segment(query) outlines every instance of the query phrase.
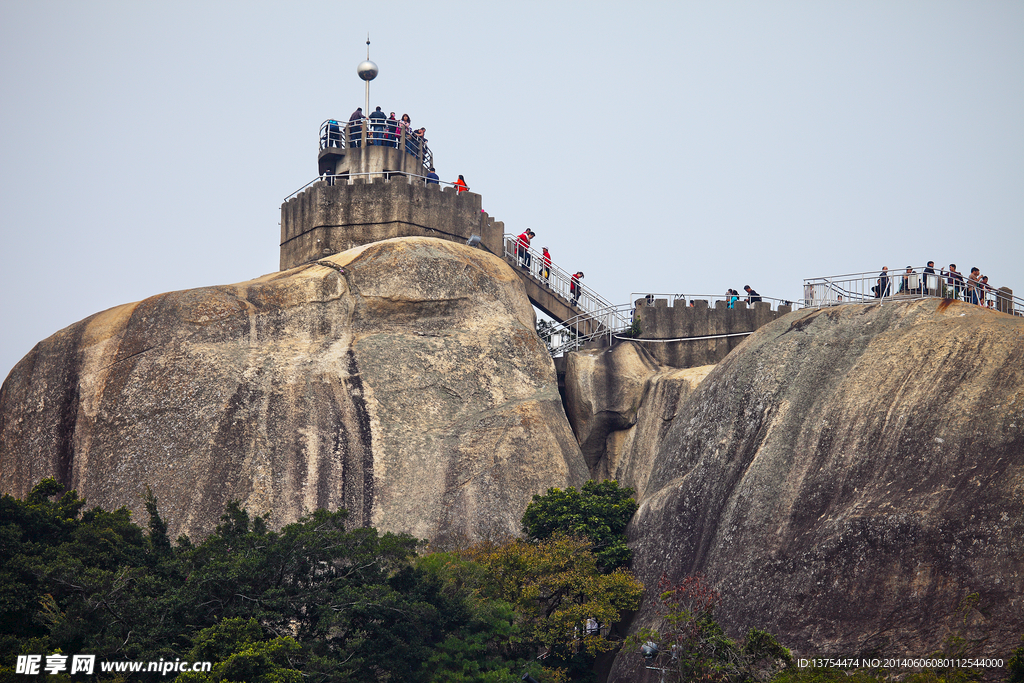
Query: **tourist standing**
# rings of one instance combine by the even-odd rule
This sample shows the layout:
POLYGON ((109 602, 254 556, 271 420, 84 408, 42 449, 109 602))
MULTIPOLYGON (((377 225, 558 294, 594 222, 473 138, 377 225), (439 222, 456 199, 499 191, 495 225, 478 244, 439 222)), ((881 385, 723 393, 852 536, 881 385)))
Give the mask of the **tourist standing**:
POLYGON ((329 119, 327 123, 327 133, 324 142, 324 148, 331 147, 337 147, 341 146, 340 124, 337 120, 329 119))
POLYGON ((405 138, 405 147, 407 153, 412 153, 411 126, 411 120, 408 114, 403 114, 399 123, 399 127, 396 142, 396 148, 400 145, 402 139, 405 138))
POLYGON ((355 147, 361 147, 361 141, 363 114, 361 107, 358 107, 349 118, 349 134, 350 146, 355 147))
POLYGON ((381 146, 385 144, 385 138, 386 116, 382 111, 380 106, 377 106, 374 112, 369 115, 370 122, 370 126, 372 133, 372 144, 376 146, 381 146))
POLYGON ((909 294, 918 293, 917 284, 917 279, 912 266, 908 266, 902 279, 899 291, 900 294, 909 294))
POLYGON ((387 131, 386 136, 388 147, 397 147, 397 136, 399 123, 396 118, 395 112, 391 112, 387 121, 387 131))
POLYGON ((980 268, 974 267, 970 269, 970 274, 967 281, 967 298, 969 302, 979 306, 980 303, 980 288, 981 284, 980 275, 980 268))
POLYGON ((549 287, 549 280, 551 264, 551 257, 547 247, 542 247, 542 275, 546 287, 549 287))
POLYGON ((947 277, 947 283, 950 287, 952 296, 949 298, 960 299, 964 288, 964 279, 961 273, 956 270, 956 265, 951 263, 949 269, 946 273, 947 277))
POLYGON ((938 280, 934 268, 934 261, 928 261, 926 266, 923 271, 923 277, 924 281, 922 284, 923 290, 927 295, 934 296, 937 294, 938 286, 938 280))
POLYGON ((462 194, 460 193, 470 190, 464 179, 463 175, 460 174, 454 184, 457 190, 457 194, 462 194))

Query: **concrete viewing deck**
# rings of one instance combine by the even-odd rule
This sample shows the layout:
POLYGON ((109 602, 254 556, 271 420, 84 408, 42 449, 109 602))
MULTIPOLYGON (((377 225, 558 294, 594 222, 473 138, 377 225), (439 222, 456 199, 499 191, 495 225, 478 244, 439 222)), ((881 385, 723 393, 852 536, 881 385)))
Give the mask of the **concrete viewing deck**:
MULTIPOLYGON (((541 277, 539 254, 533 255, 530 269, 521 268, 517 262, 514 247, 503 232, 503 223, 493 220, 481 207, 481 195, 471 192, 458 193, 455 188, 424 182, 423 177, 393 172, 371 173, 356 177, 316 182, 283 203, 281 209, 280 269, 284 270, 362 245, 395 237, 424 236, 466 243, 474 236, 478 237, 480 247, 504 259, 521 278, 531 303, 556 321, 565 322, 606 303, 582 285, 578 305, 573 306, 570 294, 571 275, 554 266, 546 283, 541 277)), ((581 333, 590 333, 594 325, 583 321, 578 324, 581 333)), ((397 152, 381 148, 380 155, 397 152)))

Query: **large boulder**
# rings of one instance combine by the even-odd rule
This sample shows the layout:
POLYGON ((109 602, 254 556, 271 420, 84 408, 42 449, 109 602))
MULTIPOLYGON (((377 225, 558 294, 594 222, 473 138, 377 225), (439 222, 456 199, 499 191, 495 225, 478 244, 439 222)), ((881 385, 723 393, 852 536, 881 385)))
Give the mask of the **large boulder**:
POLYGON ((371 244, 307 265, 240 284, 164 294, 94 315, 42 341, 9 375, 0 393, 0 490, 23 497, 42 477, 54 476, 105 509, 126 505, 141 519, 144 486, 151 486, 172 534, 200 535, 212 529, 228 500, 238 499, 254 514, 271 513, 271 523, 280 526, 317 507, 348 508, 353 524, 407 532, 443 545, 518 532, 522 513, 534 493, 584 482, 589 473, 562 410, 553 363, 534 331, 534 314, 517 275, 501 260, 481 250, 431 238, 401 238, 371 244))
POLYGON ((658 455, 669 431, 680 412, 681 407, 701 382, 716 366, 709 365, 682 369, 664 367, 647 379, 636 422, 628 429, 610 433, 607 439, 605 476, 633 489, 638 501, 647 496, 649 479, 657 463, 658 455))
POLYGON ((658 370, 658 364, 641 346, 631 343, 623 343, 606 349, 578 351, 567 354, 565 382, 566 386, 566 411, 585 458, 593 470, 605 458, 606 442, 609 432, 627 429, 635 424, 647 379, 658 370))
POLYGON ((578 351, 567 354, 565 385, 567 415, 595 479, 617 479, 621 485, 633 488, 639 499, 643 495, 660 446, 677 413, 678 406, 715 366, 680 369, 659 366, 641 343, 627 341, 607 349, 578 351))
MULTIPOLYGON (((1024 628, 1021 598, 1024 593, 1024 319, 962 303, 934 299, 909 303, 844 306, 793 313, 759 330, 712 371, 681 406, 664 439, 630 532, 634 569, 651 591, 631 627, 659 626, 652 594, 663 572, 672 583, 701 572, 723 596, 719 619, 739 636, 751 626, 769 630, 799 653, 843 656, 872 655, 924 656, 939 649, 949 634, 986 635, 981 651, 1004 658, 1018 643, 1024 628), (965 598, 975 593, 979 602, 965 614, 955 614, 965 598)), ((620 654, 610 681, 641 680, 644 673, 639 656, 620 654)))

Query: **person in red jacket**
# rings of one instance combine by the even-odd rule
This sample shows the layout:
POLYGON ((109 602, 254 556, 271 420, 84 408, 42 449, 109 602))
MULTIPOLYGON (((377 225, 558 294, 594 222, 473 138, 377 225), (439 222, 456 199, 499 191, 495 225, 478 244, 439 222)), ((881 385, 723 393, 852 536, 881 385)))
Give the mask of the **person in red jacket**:
POLYGON ((529 270, 531 262, 531 256, 529 252, 530 241, 535 234, 531 229, 527 228, 517 239, 517 255, 519 266, 529 270))
POLYGON ((578 300, 581 292, 581 285, 579 281, 585 276, 582 271, 579 271, 571 276, 570 291, 572 298, 572 303, 574 306, 578 304, 578 300))
POLYGON ((542 269, 541 273, 545 282, 545 286, 549 286, 549 280, 551 264, 551 257, 547 247, 542 247, 542 269))
POLYGON ((463 175, 459 174, 457 182, 456 180, 454 184, 457 190, 457 193, 460 194, 465 191, 470 190, 464 179, 463 175))

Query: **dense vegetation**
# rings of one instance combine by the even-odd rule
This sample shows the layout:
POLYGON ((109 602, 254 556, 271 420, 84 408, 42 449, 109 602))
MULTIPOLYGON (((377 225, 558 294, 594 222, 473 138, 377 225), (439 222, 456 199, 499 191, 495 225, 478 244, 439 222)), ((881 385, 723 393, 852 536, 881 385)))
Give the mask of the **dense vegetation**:
MULTIPOLYGON (((236 503, 229 504, 215 532, 198 545, 183 536, 172 545, 152 494, 147 498, 148 530, 136 527, 127 511, 84 510, 86 502, 51 479, 41 482, 23 502, 4 495, 0 508, 0 680, 27 680, 14 672, 17 654, 95 654, 97 661, 212 661, 212 674, 182 673, 177 681, 247 681, 251 683, 302 681, 518 681, 525 671, 541 681, 588 680, 594 656, 613 647, 602 632, 586 628, 587 623, 616 621, 621 610, 637 608, 642 588, 625 570, 602 571, 590 541, 553 530, 540 541, 481 545, 456 553, 424 553, 421 543, 405 534, 380 534, 372 528, 345 529, 345 512, 320 510, 278 531, 269 530, 266 518, 252 518, 236 503)), ((61 672, 46 680, 75 679, 61 672)), ((117 675, 97 673, 101 680, 117 680, 117 675)))
MULTIPOLYGON (((623 644, 610 638, 608 626, 639 604, 642 587, 624 567, 630 557, 623 532, 636 507, 631 491, 608 481, 536 495, 523 518, 524 540, 480 544, 457 552, 430 553, 413 537, 345 527, 346 512, 320 510, 276 532, 234 503, 228 505, 216 531, 198 545, 183 537, 172 543, 153 496, 147 495, 148 529, 134 525, 127 510, 85 509, 85 501, 50 478, 40 483, 24 501, 0 497, 0 682, 32 679, 14 671, 17 655, 94 654, 97 662, 210 661, 213 672, 148 677, 190 683, 221 681, 264 683, 391 681, 510 683, 528 674, 542 683, 594 680, 594 658, 623 644)), ((698 680, 737 683, 869 683, 892 679, 887 671, 794 668, 790 654, 770 634, 752 629, 741 643, 728 638, 713 616, 720 598, 700 577, 689 577, 679 584, 658 586, 662 630, 642 630, 625 642, 626 652, 642 660, 641 647, 648 645, 648 665, 663 669, 667 680, 698 680)), ((902 675, 904 683, 958 683, 978 678, 981 672, 959 669, 902 675)), ((1024 682, 1024 644, 1008 659, 1008 681, 1024 682)), ((89 680, 143 680, 147 675, 100 672, 89 680)), ((49 681, 85 680, 65 673, 44 674, 49 681)))

